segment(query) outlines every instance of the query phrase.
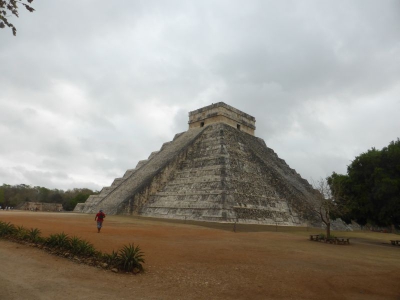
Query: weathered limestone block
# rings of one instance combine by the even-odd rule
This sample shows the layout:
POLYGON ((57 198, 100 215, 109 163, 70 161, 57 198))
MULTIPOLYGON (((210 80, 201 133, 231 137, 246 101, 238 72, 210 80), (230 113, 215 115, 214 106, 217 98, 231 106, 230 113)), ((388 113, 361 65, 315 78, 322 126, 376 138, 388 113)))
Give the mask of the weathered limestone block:
POLYGON ((118 178, 114 179, 114 180, 111 186, 113 188, 114 188, 120 184, 124 179, 122 178, 118 178))
POLYGON ((125 180, 127 178, 135 172, 135 169, 130 169, 126 171, 123 177, 125 180))
POLYGON ((111 187, 103 187, 98 196, 102 196, 103 197, 107 195, 111 189, 111 187))
POLYGON ((159 151, 155 151, 153 152, 152 152, 148 158, 148 160, 149 160, 155 156, 159 151))
POLYGON ((139 164, 137 164, 135 169, 138 169, 145 165, 148 161, 149 160, 142 160, 137 163, 139 164))

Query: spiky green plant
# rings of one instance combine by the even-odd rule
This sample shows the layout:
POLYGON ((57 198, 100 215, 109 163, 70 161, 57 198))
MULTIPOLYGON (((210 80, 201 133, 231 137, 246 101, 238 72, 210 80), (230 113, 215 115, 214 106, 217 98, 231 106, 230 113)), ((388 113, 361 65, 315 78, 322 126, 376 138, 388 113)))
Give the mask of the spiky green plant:
POLYGON ((80 237, 72 236, 74 237, 70 238, 70 248, 69 248, 73 254, 78 255, 89 256, 94 255, 96 251, 95 250, 94 246, 90 243, 86 241, 79 238, 80 237))
POLYGON ((16 227, 12 224, 10 222, 6 223, 2 221, 0 221, 0 237, 6 237, 15 234, 16 230, 16 227))
POLYGON ((118 254, 118 250, 117 252, 113 250, 110 254, 105 253, 105 254, 102 255, 102 261, 103 261, 109 265, 112 266, 118 266, 119 257, 118 254))
POLYGON ((103 259, 103 253, 101 251, 97 250, 96 249, 93 255, 94 258, 100 261, 103 259))
POLYGON ((39 235, 41 235, 41 231, 39 229, 35 228, 31 228, 28 232, 28 240, 34 243, 39 243, 43 241, 43 238, 39 235))
POLYGON ((90 243, 84 240, 81 240, 80 245, 80 254, 84 256, 91 256, 95 255, 96 251, 93 245, 90 243))
POLYGON ((51 234, 46 238, 45 243, 45 245, 49 247, 56 247, 57 245, 57 238, 56 234, 51 234))
POLYGON ((63 232, 61 233, 56 235, 57 237, 57 246, 63 249, 68 249, 70 246, 70 239, 68 235, 63 232))
POLYGON ((70 247, 71 253, 75 254, 79 254, 80 250, 80 245, 81 239, 79 237, 73 236, 70 240, 70 247))
POLYGON ((62 249, 69 249, 70 247, 70 239, 68 235, 63 232, 62 233, 56 234, 52 234, 46 239, 45 244, 50 247, 56 247, 62 249))
POLYGON ((128 244, 123 247, 123 248, 119 250, 118 255, 118 267, 122 270, 126 271, 127 272, 132 272, 134 268, 138 268, 141 272, 143 269, 142 263, 144 263, 144 254, 139 247, 139 246, 134 247, 134 244, 128 244))
POLYGON ((28 239, 28 230, 23 226, 17 226, 15 231, 14 233, 14 237, 19 240, 23 241, 28 239))

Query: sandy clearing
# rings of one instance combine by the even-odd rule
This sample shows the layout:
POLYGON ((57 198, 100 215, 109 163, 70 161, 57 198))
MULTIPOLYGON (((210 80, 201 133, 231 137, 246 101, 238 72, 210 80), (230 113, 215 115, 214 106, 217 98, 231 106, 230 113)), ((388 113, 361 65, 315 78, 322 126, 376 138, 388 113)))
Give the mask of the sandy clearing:
POLYGON ((400 247, 389 246, 387 241, 393 237, 389 234, 367 233, 339 233, 351 237, 351 246, 340 246, 309 242, 307 231, 279 232, 268 231, 236 232, 194 225, 120 216, 107 216, 102 233, 96 234, 94 215, 68 213, 12 212, 0 211, 0 220, 27 227, 39 228, 44 235, 63 232, 90 240, 100 251, 109 252, 131 242, 140 245, 146 256, 145 274, 136 276, 114 273, 75 263, 46 253, 35 248, 0 240, 0 299, 85 299, 102 296, 111 299, 395 299, 400 300, 400 247))

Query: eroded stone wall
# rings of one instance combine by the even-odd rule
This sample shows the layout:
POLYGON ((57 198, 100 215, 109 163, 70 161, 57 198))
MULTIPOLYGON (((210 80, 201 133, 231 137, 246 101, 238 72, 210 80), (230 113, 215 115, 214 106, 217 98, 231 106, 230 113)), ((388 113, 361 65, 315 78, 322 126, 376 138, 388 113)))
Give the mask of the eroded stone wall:
POLYGON ((63 211, 63 209, 62 204, 56 203, 52 203, 34 202, 25 202, 21 207, 20 209, 22 210, 39 211, 45 211, 58 212, 63 211))

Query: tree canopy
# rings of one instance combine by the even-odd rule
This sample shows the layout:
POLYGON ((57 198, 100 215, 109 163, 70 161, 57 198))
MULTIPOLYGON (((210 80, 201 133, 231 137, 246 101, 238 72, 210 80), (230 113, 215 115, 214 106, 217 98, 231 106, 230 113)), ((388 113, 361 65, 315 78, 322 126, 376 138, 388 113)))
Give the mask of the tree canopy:
POLYGON ((14 36, 16 36, 17 29, 16 28, 13 24, 9 22, 9 17, 13 15, 17 17, 19 17, 18 5, 21 5, 25 7, 29 12, 33 12, 34 10, 29 4, 33 2, 33 0, 0 0, 0 28, 5 28, 6 26, 10 28, 11 28, 12 31, 14 36))
POLYGON ((328 183, 332 190, 336 204, 347 208, 346 213, 341 217, 347 221, 352 219, 363 225, 368 223, 379 226, 400 225, 400 140, 397 139, 381 150, 373 148, 362 154, 356 157, 348 167, 346 176, 334 173, 328 178, 328 183))

